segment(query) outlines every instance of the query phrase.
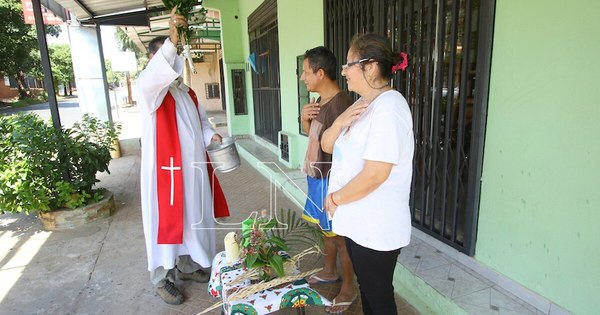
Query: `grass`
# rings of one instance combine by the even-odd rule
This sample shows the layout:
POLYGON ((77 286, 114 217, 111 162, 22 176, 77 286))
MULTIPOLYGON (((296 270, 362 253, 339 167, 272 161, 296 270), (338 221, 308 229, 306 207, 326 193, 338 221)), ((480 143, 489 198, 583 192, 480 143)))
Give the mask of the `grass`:
POLYGON ((23 100, 19 100, 10 102, 11 101, 4 103, 7 105, 13 108, 18 108, 26 106, 38 104, 46 102, 45 98, 40 97, 36 97, 34 98, 27 98, 23 100))
MULTIPOLYGON (((18 98, 15 98, 7 100, 0 100, 0 108, 5 107, 18 108, 33 105, 39 104, 47 102, 47 97, 43 96, 37 96, 33 97, 30 97, 23 100, 18 100, 18 98)), ((76 96, 57 96, 57 101, 60 101, 71 98, 76 97, 76 96)))

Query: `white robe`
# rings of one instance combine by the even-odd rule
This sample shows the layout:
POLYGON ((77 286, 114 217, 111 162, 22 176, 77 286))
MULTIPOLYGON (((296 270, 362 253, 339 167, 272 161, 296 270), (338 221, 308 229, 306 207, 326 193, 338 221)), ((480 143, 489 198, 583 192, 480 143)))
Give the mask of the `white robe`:
POLYGON ((148 270, 152 271, 161 266, 166 269, 174 268, 177 256, 190 255, 193 260, 205 268, 210 267, 212 259, 216 255, 214 223, 212 205, 212 195, 205 164, 191 164, 195 162, 206 163, 206 147, 215 133, 207 119, 205 111, 199 105, 200 119, 196 106, 187 92, 188 87, 175 80, 182 74, 183 62, 176 52, 175 46, 168 39, 149 62, 145 70, 141 72, 136 82, 137 102, 142 117, 141 174, 141 203, 148 261, 148 270), (176 117, 181 150, 183 178, 184 210, 183 244, 157 244, 158 224, 158 206, 156 176, 156 110, 162 102, 168 90, 176 101, 176 117))

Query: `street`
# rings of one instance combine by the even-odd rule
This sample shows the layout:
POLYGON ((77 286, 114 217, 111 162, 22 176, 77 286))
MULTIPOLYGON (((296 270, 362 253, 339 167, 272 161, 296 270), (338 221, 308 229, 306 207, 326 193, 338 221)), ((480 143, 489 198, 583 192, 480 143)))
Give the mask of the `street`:
MULTIPOLYGON (((123 127, 119 138, 124 139, 139 138, 141 131, 137 106, 131 107, 119 108, 118 113, 113 108, 112 113, 113 121, 121 123, 123 127)), ((61 125, 68 128, 81 119, 82 113, 79 105, 79 101, 76 97, 58 102, 61 125)), ((51 115, 48 102, 44 103, 17 108, 0 108, 0 115, 9 115, 21 112, 28 113, 35 113, 45 120, 51 120, 51 115)))
MULTIPOLYGON (((59 112, 61 123, 64 127, 69 127, 81 118, 81 113, 77 97, 72 99, 64 100, 58 102, 59 108, 59 112)), ((44 103, 17 108, 4 108, 0 109, 0 115, 9 115, 21 112, 34 113, 38 115, 45 120, 51 119, 51 115, 48 102, 44 103)))

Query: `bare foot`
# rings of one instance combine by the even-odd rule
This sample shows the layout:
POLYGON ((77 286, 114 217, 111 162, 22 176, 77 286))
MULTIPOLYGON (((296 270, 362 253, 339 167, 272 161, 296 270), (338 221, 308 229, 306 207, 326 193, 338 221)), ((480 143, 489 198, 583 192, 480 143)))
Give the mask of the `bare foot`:
POLYGON ((330 313, 337 314, 344 312, 350 307, 356 298, 357 297, 356 293, 351 293, 349 294, 340 292, 333 300, 333 302, 331 306, 325 308, 326 312, 330 313))
POLYGON ((325 283, 331 283, 336 282, 339 280, 339 276, 335 274, 327 273, 322 271, 320 272, 307 277, 305 280, 310 284, 325 283))

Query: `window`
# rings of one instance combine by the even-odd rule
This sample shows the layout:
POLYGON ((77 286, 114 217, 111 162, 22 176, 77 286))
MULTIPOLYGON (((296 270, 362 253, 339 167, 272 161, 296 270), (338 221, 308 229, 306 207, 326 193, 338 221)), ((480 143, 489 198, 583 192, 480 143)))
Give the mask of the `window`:
POLYGON ((246 97, 245 84, 245 75, 244 70, 238 69, 233 69, 232 72, 233 89, 234 107, 234 111, 235 115, 246 115, 247 113, 246 97))
POLYGON ((220 98, 220 94, 219 83, 208 83, 204 86, 206 86, 206 97, 207 99, 211 99, 220 98))

